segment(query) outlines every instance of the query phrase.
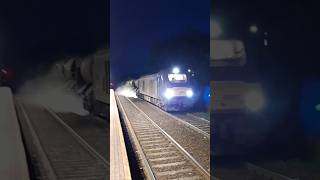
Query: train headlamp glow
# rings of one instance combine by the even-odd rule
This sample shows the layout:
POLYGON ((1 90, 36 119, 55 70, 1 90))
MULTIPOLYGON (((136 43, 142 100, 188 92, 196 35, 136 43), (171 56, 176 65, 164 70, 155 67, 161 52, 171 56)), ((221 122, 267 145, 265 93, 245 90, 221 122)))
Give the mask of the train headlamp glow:
POLYGON ((174 67, 172 70, 172 73, 176 74, 180 73, 180 69, 178 67, 174 67))
POLYGON ((164 92, 164 96, 168 99, 171 99, 174 95, 174 93, 172 89, 166 89, 165 94, 164 92))
POLYGON ((192 97, 193 95, 193 91, 191 90, 187 90, 186 94, 188 98, 189 97, 192 97))
POLYGON ((259 91, 252 91, 248 93, 247 93, 244 98, 244 102, 246 107, 247 108, 251 111, 257 111, 262 110, 265 104, 265 99, 263 93, 259 91))

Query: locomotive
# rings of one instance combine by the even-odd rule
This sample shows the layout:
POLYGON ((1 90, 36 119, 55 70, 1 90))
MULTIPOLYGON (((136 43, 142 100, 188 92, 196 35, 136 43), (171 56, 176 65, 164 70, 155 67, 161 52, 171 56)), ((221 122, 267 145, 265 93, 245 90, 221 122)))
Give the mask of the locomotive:
POLYGON ((107 117, 109 114, 109 84, 109 55, 107 49, 103 49, 98 51, 92 55, 82 58, 71 58, 66 60, 62 63, 56 65, 65 80, 68 82, 69 87, 75 91, 79 95, 83 98, 83 104, 84 108, 92 114, 107 117))
POLYGON ((187 74, 185 73, 181 73, 179 68, 176 67, 171 70, 173 71, 165 70, 158 73, 150 75, 143 76, 133 82, 136 89, 136 93, 138 97, 147 101, 161 108, 166 111, 181 111, 186 110, 192 106, 194 102, 194 92, 187 74))
POLYGON ((246 54, 243 42, 239 40, 229 40, 231 39, 221 40, 211 39, 211 47, 216 54, 212 54, 211 57, 210 64, 213 69, 213 76, 211 82, 211 117, 213 120, 213 140, 215 144, 213 149, 215 155, 219 156, 240 154, 244 151, 258 145, 260 143, 265 139, 265 130, 267 125, 262 125, 266 122, 262 115, 266 110, 266 99, 264 90, 261 83, 254 81, 249 81, 246 74, 250 74, 245 71, 246 59, 246 54))

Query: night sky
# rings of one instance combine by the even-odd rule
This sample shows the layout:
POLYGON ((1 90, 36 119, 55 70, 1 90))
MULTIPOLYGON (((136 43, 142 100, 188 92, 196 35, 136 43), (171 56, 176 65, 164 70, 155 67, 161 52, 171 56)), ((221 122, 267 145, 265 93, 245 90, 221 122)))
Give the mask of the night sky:
POLYGON ((37 74, 37 68, 49 64, 66 55, 86 55, 94 51, 98 48, 107 46, 110 30, 111 44, 111 78, 120 81, 130 78, 135 78, 143 74, 156 72, 161 69, 181 64, 195 66, 200 64, 205 66, 209 57, 209 24, 210 6, 215 18, 222 24, 225 36, 243 39, 247 44, 250 54, 249 61, 257 63, 263 68, 276 69, 280 72, 286 71, 288 77, 297 72, 304 74, 317 74, 320 60, 317 58, 319 34, 317 30, 317 4, 311 1, 296 0, 292 1, 285 0, 255 1, 243 0, 239 1, 225 0, 204 0, 196 2, 191 0, 181 1, 172 1, 168 0, 156 1, 141 0, 137 1, 121 0, 112 0, 109 8, 109 2, 105 0, 86 1, 82 0, 64 0, 46 1, 36 0, 32 1, 0 1, 0 66, 6 65, 14 70, 15 76, 19 79, 28 78, 28 74, 37 74), (270 44, 267 51, 261 52, 255 49, 262 41, 259 35, 253 36, 247 32, 249 24, 256 24, 262 32, 267 31, 270 44), (109 15, 111 10, 111 25, 109 29, 109 15), (276 67, 274 62, 279 63, 276 67))
POLYGON ((109 4, 107 0, 94 0, 90 1, 80 0, 54 0, 50 1, 35 0, 31 1, 0 1, 0 66, 6 66, 13 70, 16 82, 38 75, 39 68, 45 69, 53 62, 67 55, 74 56, 84 56, 93 52, 97 49, 107 46, 109 30, 109 4))
POLYGON ((110 29, 111 47, 111 79, 119 82, 131 78, 136 78, 144 74, 155 73, 165 68, 169 68, 175 65, 182 66, 192 65, 202 63, 207 65, 209 61, 209 32, 210 0, 204 0, 195 2, 191 0, 179 1, 164 0, 160 1, 138 0, 139 1, 121 0, 111 0, 111 25, 110 29))
POLYGON ((317 27, 319 24, 317 13, 319 4, 314 1, 304 1, 300 0, 290 1, 285 0, 281 1, 272 0, 266 1, 254 1, 244 0, 238 1, 226 0, 222 1, 218 0, 214 0, 211 7, 214 19, 220 23, 224 31, 221 37, 238 38, 244 41, 246 46, 248 67, 252 67, 254 70, 252 74, 248 73, 250 77, 265 83, 268 88, 273 89, 279 94, 298 93, 300 87, 304 80, 313 79, 319 79, 320 75, 320 64, 318 51, 319 47, 318 43, 320 39, 317 27), (253 24, 259 28, 258 33, 254 34, 249 32, 249 26, 253 24), (268 47, 263 46, 263 39, 268 39, 268 47), (263 36, 266 31, 268 36, 263 36))
MULTIPOLYGON (((235 78, 256 82, 260 82, 270 98, 270 103, 281 104, 281 108, 273 105, 274 110, 292 112, 287 114, 296 118, 297 106, 305 99, 300 99, 304 82, 313 79, 319 82, 320 78, 319 44, 319 35, 317 27, 319 23, 317 14, 318 6, 315 2, 298 0, 292 1, 285 0, 281 1, 270 0, 268 1, 254 1, 244 0, 238 1, 226 0, 222 1, 218 0, 214 0, 211 7, 214 19, 220 23, 223 29, 222 38, 235 38, 243 40, 246 46, 247 58, 247 65, 239 71, 243 71, 235 78), (249 32, 249 25, 257 25, 258 31, 255 35, 249 32), (268 39, 268 46, 263 45, 263 39, 268 39), (267 37, 263 34, 267 32, 267 37), (289 110, 284 108, 291 108, 289 110)), ((234 77, 237 71, 233 74, 228 72, 220 76, 227 76, 234 77)), ((217 71, 211 70, 211 77, 216 77, 217 71)))
MULTIPOLYGON (((266 143, 282 144, 283 152, 287 152, 287 147, 294 147, 293 149, 305 148, 303 146, 295 147, 297 144, 306 142, 303 138, 307 135, 319 135, 320 126, 318 122, 320 116, 319 111, 315 109, 320 102, 319 92, 320 72, 319 49, 319 4, 314 1, 294 0, 290 1, 286 0, 278 1, 274 0, 264 1, 256 1, 242 0, 238 1, 228 0, 214 0, 211 6, 214 19, 220 23, 223 29, 223 33, 220 38, 234 38, 243 40, 246 46, 247 58, 247 66, 239 70, 241 75, 229 71, 221 76, 226 76, 235 77, 241 80, 247 80, 260 83, 262 85, 266 99, 266 107, 263 115, 268 122, 273 124, 268 141, 266 143), (258 31, 255 35, 249 32, 249 25, 257 25, 258 31), (263 39, 268 39, 268 46, 263 46, 263 39), (263 35, 267 31, 267 36, 263 35), (282 139, 278 137, 288 137, 282 139), (292 146, 286 146, 291 143, 292 146)), ((219 73, 213 69, 211 72, 213 78, 219 73)), ((266 147, 277 147, 270 145, 266 147)))
POLYGON ((319 5, 316 1, 310 1, 296 0, 290 1, 286 0, 278 1, 275 0, 263 1, 242 0, 238 1, 226 0, 222 1, 218 0, 213 0, 212 7, 213 11, 213 15, 218 22, 223 26, 224 32, 224 36, 239 38, 244 40, 250 52, 251 60, 260 63, 261 66, 267 66, 273 69, 277 69, 280 71, 285 71, 289 74, 295 73, 308 74, 316 73, 320 64, 317 53, 318 49, 319 35, 317 27, 319 23, 317 14, 319 5), (268 38, 270 46, 261 52, 257 50, 257 46, 261 45, 263 41, 263 33, 268 32, 268 38), (254 35, 249 33, 249 26, 253 24, 257 25, 260 32, 254 35))

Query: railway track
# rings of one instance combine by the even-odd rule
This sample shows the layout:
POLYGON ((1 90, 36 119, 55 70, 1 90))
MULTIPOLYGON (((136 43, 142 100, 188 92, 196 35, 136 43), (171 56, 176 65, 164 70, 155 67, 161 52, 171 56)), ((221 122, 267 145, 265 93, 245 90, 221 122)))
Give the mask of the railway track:
POLYGON ((121 96, 116 96, 121 113, 130 135, 130 137, 138 154, 140 162, 143 167, 146 179, 184 179, 188 180, 199 179, 210 179, 210 174, 179 144, 147 115, 128 98, 121 96))
POLYGON ((162 128, 172 137, 201 164, 201 166, 205 168, 209 173, 210 170, 210 140, 207 136, 193 128, 188 124, 174 118, 158 108, 151 104, 140 99, 136 98, 128 98, 139 108, 159 126, 162 128))
POLYGON ((187 113, 187 115, 192 116, 196 118, 200 118, 202 120, 211 122, 210 121, 210 113, 206 112, 195 112, 193 113, 187 113))
POLYGON ((108 179, 108 162, 74 131, 58 116, 52 111, 44 107, 27 107, 19 103, 18 108, 20 112, 20 121, 28 127, 28 132, 24 134, 30 134, 32 141, 32 147, 37 147, 32 152, 36 152, 40 166, 41 168, 42 166, 41 177, 37 179, 57 179, 61 180, 66 179, 82 179, 101 180, 108 179))
POLYGON ((177 120, 182 121, 186 123, 188 123, 188 125, 193 127, 195 129, 203 134, 207 137, 210 138, 210 121, 206 120, 205 120, 202 118, 192 115, 188 113, 184 114, 173 114, 173 115, 177 120))
POLYGON ((190 128, 200 133, 206 137, 210 139, 210 121, 207 120, 203 118, 187 113, 182 113, 184 114, 178 113, 169 113, 152 104, 151 105, 150 107, 157 110, 158 111, 160 111, 173 119, 174 119, 186 125, 190 128))

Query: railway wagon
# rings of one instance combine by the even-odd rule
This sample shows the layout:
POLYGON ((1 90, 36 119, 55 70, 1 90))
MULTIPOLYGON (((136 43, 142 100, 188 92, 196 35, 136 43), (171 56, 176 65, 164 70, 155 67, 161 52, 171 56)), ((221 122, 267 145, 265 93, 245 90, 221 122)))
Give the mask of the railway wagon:
POLYGON ((177 68, 175 68, 171 71, 165 70, 155 74, 143 76, 138 79, 134 81, 134 86, 136 87, 137 95, 138 97, 143 99, 167 111, 181 111, 186 110, 192 106, 194 102, 194 97, 193 99, 194 93, 191 85, 186 73, 180 73, 180 70, 177 68))
POLYGON ((72 58, 67 60, 60 66, 60 70, 65 80, 71 82, 71 87, 77 94, 81 96, 83 100, 83 104, 84 108, 92 114, 106 116, 110 113, 108 112, 109 98, 109 63, 108 50, 104 49, 97 52, 92 55, 82 58, 72 58))

